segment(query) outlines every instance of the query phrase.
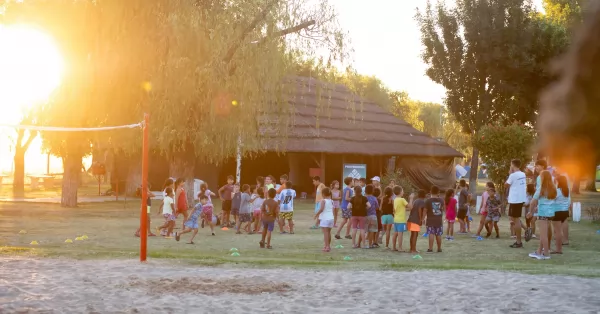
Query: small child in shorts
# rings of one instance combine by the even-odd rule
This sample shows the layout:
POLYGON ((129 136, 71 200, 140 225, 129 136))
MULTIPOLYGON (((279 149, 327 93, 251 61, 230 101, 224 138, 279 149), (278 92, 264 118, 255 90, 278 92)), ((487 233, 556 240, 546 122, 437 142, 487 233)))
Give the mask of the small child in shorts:
POLYGON ((486 238, 490 238, 491 234, 492 227, 496 230, 496 238, 499 238, 499 232, 498 223, 501 216, 500 211, 501 205, 501 201, 499 197, 496 193, 495 187, 488 190, 488 198, 486 203, 486 207, 488 212, 486 219, 486 224, 488 224, 490 232, 488 232, 486 238))
POLYGON ((231 209, 231 217, 232 215, 234 221, 234 225, 237 231, 237 227, 239 219, 239 214, 241 202, 241 198, 240 185, 236 183, 234 185, 232 198, 231 209))
POLYGON ((261 224, 261 207, 264 201, 263 195, 264 195, 263 191, 263 187, 256 187, 253 194, 251 196, 251 202, 253 209, 253 215, 254 227, 253 231, 254 233, 258 233, 260 232, 261 224))
POLYGON ((267 193, 268 199, 261 203, 260 209, 261 213, 262 233, 262 237, 259 243, 261 248, 272 249, 271 242, 271 238, 272 232, 274 228, 275 222, 279 214, 279 203, 275 199, 277 193, 274 188, 270 188, 267 193))
POLYGON ((175 224, 176 217, 175 214, 175 207, 173 197, 174 197, 174 193, 172 188, 168 187, 165 191, 166 195, 163 200, 162 213, 165 220, 164 224, 158 228, 158 233, 166 237, 166 238, 170 238, 172 234, 175 224))
POLYGON ((339 227, 337 225, 338 214, 340 207, 340 202, 342 198, 342 194, 340 190, 340 183, 336 180, 334 180, 331 184, 331 190, 332 196, 331 198, 333 202, 334 225, 334 229, 335 228, 339 227))
POLYGON ((331 231, 334 225, 333 202, 331 198, 332 194, 330 188, 324 188, 322 191, 323 200, 322 200, 320 205, 319 210, 315 215, 315 219, 319 219, 321 228, 323 232, 324 238, 324 243, 323 252, 330 252, 331 248, 331 231))
POLYGON ((187 244, 194 244, 193 240, 198 232, 199 225, 198 220, 203 214, 203 205, 208 203, 208 197, 205 195, 199 195, 200 202, 195 206, 192 213, 184 223, 184 229, 180 232, 175 234, 176 241, 180 241, 181 235, 187 233, 194 231, 190 240, 187 244))
POLYGON ((216 236, 215 235, 214 231, 215 223, 213 223, 213 214, 214 210, 212 202, 210 202, 210 196, 205 194, 201 194, 197 196, 200 198, 200 203, 202 207, 202 215, 201 215, 204 222, 208 223, 210 227, 212 236, 216 236))

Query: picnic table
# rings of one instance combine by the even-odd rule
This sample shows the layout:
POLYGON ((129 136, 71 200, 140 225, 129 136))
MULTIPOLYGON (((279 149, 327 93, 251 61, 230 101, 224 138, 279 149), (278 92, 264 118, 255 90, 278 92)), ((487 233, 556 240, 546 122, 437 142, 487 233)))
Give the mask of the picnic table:
POLYGON ((39 188, 40 182, 41 180, 43 183, 44 189, 48 189, 53 188, 55 176, 45 175, 28 175, 29 178, 31 183, 31 189, 34 190, 39 188))

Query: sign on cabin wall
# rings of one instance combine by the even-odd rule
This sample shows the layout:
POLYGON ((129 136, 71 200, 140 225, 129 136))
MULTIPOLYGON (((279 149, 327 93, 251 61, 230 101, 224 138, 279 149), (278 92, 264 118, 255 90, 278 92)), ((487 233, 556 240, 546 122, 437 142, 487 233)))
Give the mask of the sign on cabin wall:
POLYGON ((349 177, 356 178, 354 179, 366 178, 367 172, 367 165, 365 164, 343 164, 343 170, 342 172, 343 176, 341 181, 344 188, 346 187, 344 183, 343 184, 344 178, 349 177))

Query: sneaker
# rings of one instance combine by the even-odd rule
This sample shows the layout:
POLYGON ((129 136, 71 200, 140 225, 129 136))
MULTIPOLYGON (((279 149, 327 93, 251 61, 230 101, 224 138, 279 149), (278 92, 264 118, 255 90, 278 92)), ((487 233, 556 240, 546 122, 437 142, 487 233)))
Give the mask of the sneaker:
POLYGON ((537 254, 536 259, 541 260, 548 260, 552 258, 549 256, 542 255, 538 255, 537 254))
POLYGON ((511 237, 512 239, 516 239, 516 235, 512 235, 511 237))
POLYGON ((533 251, 535 252, 529 253, 528 257, 529 256, 531 258, 536 258, 537 260, 538 256, 537 252, 533 251))
POLYGON ((213 231, 212 236, 215 236, 215 233, 213 231))
POLYGON ((518 243, 516 242, 514 243, 508 247, 515 248, 522 248, 523 246, 523 244, 522 243, 518 243))
MULTIPOLYGON (((536 239, 537 239, 537 236, 534 234, 533 233, 531 238, 536 239)), ((563 245, 564 245, 564 244, 563 243, 563 245)))
POLYGON ((528 242, 531 240, 532 236, 532 228, 527 228, 525 231, 525 241, 528 242))

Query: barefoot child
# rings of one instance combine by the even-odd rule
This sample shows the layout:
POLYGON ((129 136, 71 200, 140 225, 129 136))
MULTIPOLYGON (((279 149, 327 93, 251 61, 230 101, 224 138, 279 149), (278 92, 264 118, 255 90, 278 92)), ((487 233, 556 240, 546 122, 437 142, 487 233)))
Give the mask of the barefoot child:
POLYGON ((486 223, 490 231, 487 234, 486 238, 490 237, 492 233, 491 230, 495 228, 496 234, 496 238, 499 238, 499 232, 498 223, 500 219, 501 213, 500 215, 501 202, 500 198, 496 193, 495 187, 488 189, 488 197, 486 203, 486 208, 488 212, 486 219, 486 223))
POLYGON ((250 233, 250 225, 252 218, 252 205, 250 202, 251 197, 250 194, 250 187, 247 183, 242 186, 242 192, 240 198, 240 202, 239 217, 237 226, 237 230, 236 234, 241 234, 242 227, 241 229, 242 224, 246 224, 243 229, 247 231, 246 232, 250 233))
POLYGON ((338 214, 340 207, 341 196, 340 185, 338 181, 334 180, 331 184, 331 190, 332 196, 331 198, 333 202, 334 226, 334 228, 337 228, 337 224, 338 214))
POLYGON ((278 201, 280 206, 279 219, 279 226, 281 235, 287 233, 284 229, 285 221, 288 220, 289 232, 290 234, 294 234, 294 224, 293 220, 294 212, 294 200, 296 196, 296 191, 292 189, 292 182, 287 180, 284 184, 284 189, 280 192, 278 201))
POLYGON ((319 219, 321 228, 323 232, 324 238, 324 243, 323 252, 330 252, 331 238, 331 230, 334 224, 333 202, 331 198, 332 194, 330 188, 324 188, 322 191, 323 199, 319 207, 319 211, 315 215, 315 219, 319 219))
POLYGON ((198 220, 203 213, 203 205, 206 204, 208 199, 207 196, 199 194, 198 196, 200 201, 194 208, 193 212, 189 217, 187 221, 184 222, 184 229, 180 232, 175 234, 176 241, 180 241, 181 235, 186 233, 193 232, 192 236, 187 244, 194 244, 193 240, 197 234, 199 225, 198 220))
POLYGON ((438 253, 442 252, 441 245, 441 237, 443 234, 443 220, 444 204, 444 200, 439 197, 439 188, 436 186, 432 186, 431 191, 431 197, 425 201, 425 207, 427 211, 426 217, 427 216, 426 220, 427 232, 429 236, 429 249, 426 251, 429 253, 433 252, 433 244, 434 236, 437 243, 437 251, 438 253))
POLYGON ((258 187, 256 188, 255 188, 254 192, 251 196, 251 198, 250 202, 252 205, 253 211, 253 215, 254 227, 252 233, 258 233, 260 232, 261 222, 261 208, 264 201, 264 198, 261 196, 264 195, 263 191, 263 187, 258 187))
POLYGON ((384 191, 384 196, 382 200, 381 207, 382 214, 381 219, 386 239, 385 243, 386 245, 386 249, 390 249, 389 242, 390 244, 390 237, 394 219, 393 210, 393 188, 387 186, 384 191))
POLYGON ((230 217, 232 206, 232 195, 234 191, 234 177, 230 175, 227 178, 227 183, 218 190, 218 195, 222 202, 222 221, 223 227, 228 227, 230 222, 230 217))
POLYGON ((418 239, 421 226, 425 217, 425 202, 426 192, 423 190, 419 190, 415 199, 415 195, 412 193, 410 197, 411 201, 411 210, 408 219, 407 224, 407 228, 410 232, 410 254, 417 254, 419 253, 416 248, 417 239, 418 239))
POLYGON ((392 244, 393 242, 393 251, 403 252, 402 246, 403 240, 403 234, 406 230, 406 214, 408 202, 402 197, 404 193, 402 187, 396 186, 393 191, 396 196, 394 203, 394 234, 392 244), (397 243, 399 248, 396 248, 397 243))
POLYGON ((454 225, 456 217, 456 212, 457 202, 454 196, 454 189, 448 189, 445 194, 446 213, 447 229, 447 234, 446 239, 450 241, 454 240, 454 225))
POLYGON ((272 232, 274 228, 275 221, 279 213, 279 206, 278 202, 274 199, 276 195, 276 191, 274 188, 270 188, 267 193, 268 199, 263 202, 260 207, 261 211, 262 223, 263 228, 262 233, 262 238, 259 244, 261 248, 265 248, 265 244, 267 249, 272 249, 271 242, 271 238, 272 232))
POLYGON ((166 195, 163 200, 162 213, 165 220, 164 224, 158 228, 158 232, 163 235, 162 229, 165 229, 167 231, 164 234, 166 238, 170 238, 174 227, 176 218, 175 214, 175 209, 173 197, 173 192, 172 188, 168 187, 165 191, 166 195))
POLYGON ((335 236, 336 239, 341 239, 340 234, 346 224, 347 224, 345 239, 353 239, 350 235, 351 224, 350 220, 352 216, 352 211, 347 207, 351 199, 353 191, 352 192, 353 186, 353 179, 350 177, 346 177, 344 180, 344 184, 347 186, 343 189, 341 203, 342 219, 343 219, 341 224, 339 227, 335 236))

